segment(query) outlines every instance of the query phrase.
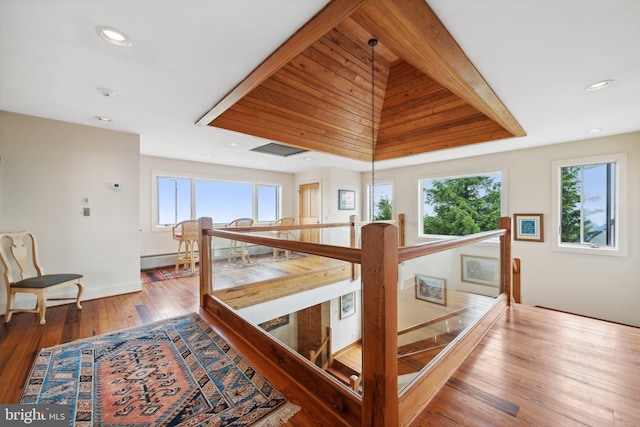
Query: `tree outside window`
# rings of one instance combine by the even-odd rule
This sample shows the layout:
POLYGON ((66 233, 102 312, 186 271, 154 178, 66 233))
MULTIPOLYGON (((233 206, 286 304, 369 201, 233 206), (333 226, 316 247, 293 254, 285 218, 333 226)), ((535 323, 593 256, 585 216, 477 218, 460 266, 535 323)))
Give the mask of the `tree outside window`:
POLYGON ((497 229, 501 212, 501 174, 496 172, 491 174, 456 178, 428 179, 421 181, 422 200, 423 234, 459 236, 497 229))
POLYGON ((569 166, 561 168, 561 214, 560 223, 561 243, 567 243, 586 244, 600 246, 614 246, 615 239, 615 162, 589 165, 569 166))
MULTIPOLYGON (((378 184, 374 185, 373 218, 370 220, 377 221, 391 220, 393 217, 393 188, 392 184, 378 184)), ((369 191, 371 190, 371 186, 369 186, 369 191)))

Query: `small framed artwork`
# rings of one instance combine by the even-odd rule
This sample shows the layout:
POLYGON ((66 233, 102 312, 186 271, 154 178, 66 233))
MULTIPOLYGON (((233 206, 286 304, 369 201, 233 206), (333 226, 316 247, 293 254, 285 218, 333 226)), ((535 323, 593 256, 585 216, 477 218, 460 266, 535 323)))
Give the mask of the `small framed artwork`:
POLYGON ((285 314, 287 315, 280 316, 262 323, 258 324, 258 326, 268 332, 275 329, 285 325, 289 323, 289 314, 285 314))
POLYGON ((461 255, 461 281, 487 286, 498 287, 499 285, 499 260, 496 258, 483 257, 467 255, 461 255))
POLYGON ((446 306, 446 279, 433 277, 420 274, 415 274, 415 285, 416 299, 446 306))
POLYGON ((339 210, 355 210, 355 190, 339 190, 339 210))
POLYGON ((544 241, 543 226, 543 214, 514 214, 514 240, 523 241, 529 241, 542 242, 544 241))
POLYGON ((340 319, 348 317, 355 314, 356 305, 355 296, 355 292, 351 292, 340 297, 340 319))

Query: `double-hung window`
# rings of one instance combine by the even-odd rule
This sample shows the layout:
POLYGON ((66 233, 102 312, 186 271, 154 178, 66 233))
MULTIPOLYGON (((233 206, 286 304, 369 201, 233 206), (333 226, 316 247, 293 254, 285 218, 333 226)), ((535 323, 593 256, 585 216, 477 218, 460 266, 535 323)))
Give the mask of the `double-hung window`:
POLYGON ((555 249, 577 252, 622 255, 626 246, 622 232, 625 224, 626 186, 624 178, 626 174, 626 155, 622 154, 610 155, 558 161, 553 162, 554 183, 553 194, 553 228, 555 249))

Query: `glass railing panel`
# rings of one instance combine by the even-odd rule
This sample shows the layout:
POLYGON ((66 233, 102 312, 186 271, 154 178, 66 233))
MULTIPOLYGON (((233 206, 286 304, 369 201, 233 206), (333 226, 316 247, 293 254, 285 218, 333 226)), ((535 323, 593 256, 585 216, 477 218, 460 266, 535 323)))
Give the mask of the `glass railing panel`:
MULTIPOLYGON (((362 354, 361 341, 362 309, 359 277, 352 280, 353 264, 333 258, 294 251, 280 250, 276 242, 271 241, 264 245, 248 243, 244 248, 237 241, 235 245, 230 239, 213 236, 212 241, 212 269, 213 295, 227 304, 246 320, 268 332, 271 336, 302 356, 346 388, 361 390, 362 354)), ((257 231, 251 235, 275 237, 281 240, 290 240, 300 238, 296 234, 285 236, 268 231, 257 231)))
POLYGON ((292 293, 235 309, 237 313, 250 322, 261 328, 285 345, 302 356, 346 388, 351 388, 350 381, 358 380, 362 371, 362 353, 361 340, 362 310, 360 286, 359 280, 353 281, 348 277, 336 282, 292 293))
POLYGON ((440 252, 403 262, 399 267, 398 306, 398 359, 399 391, 403 388, 488 310, 500 293, 500 244, 496 241, 484 241, 440 252))

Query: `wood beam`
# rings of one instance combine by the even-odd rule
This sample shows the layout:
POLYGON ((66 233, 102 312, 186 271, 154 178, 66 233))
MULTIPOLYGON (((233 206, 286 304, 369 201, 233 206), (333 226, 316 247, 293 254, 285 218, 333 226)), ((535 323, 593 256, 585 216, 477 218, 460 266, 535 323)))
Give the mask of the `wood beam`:
POLYGON ((274 52, 228 94, 200 119, 195 123, 198 125, 207 125, 271 76, 317 40, 331 30, 360 7, 364 0, 333 0, 292 36, 279 48, 274 52))
POLYGON ((424 0, 391 1, 387 0, 369 0, 352 15, 353 19, 376 37, 379 41, 417 69, 428 75, 492 119, 515 136, 524 136, 525 132, 490 87, 436 15, 424 0))

